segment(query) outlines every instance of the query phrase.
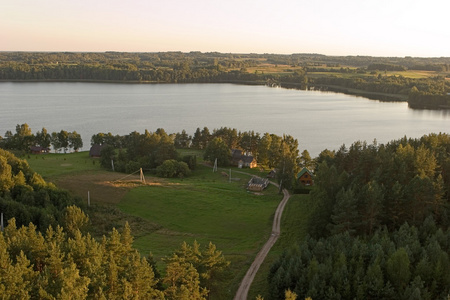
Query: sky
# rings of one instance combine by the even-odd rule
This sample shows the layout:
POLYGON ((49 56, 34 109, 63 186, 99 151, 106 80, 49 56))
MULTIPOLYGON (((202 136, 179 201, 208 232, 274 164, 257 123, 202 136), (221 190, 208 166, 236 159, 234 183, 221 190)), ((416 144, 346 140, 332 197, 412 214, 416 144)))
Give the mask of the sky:
POLYGON ((118 51, 131 52, 189 51, 236 53, 276 53, 281 54, 304 53, 318 53, 328 55, 360 55, 381 56, 450 57, 450 1, 442 0, 291 0, 145 0, 2 0, 0 7, 0 51, 58 51, 91 52, 118 51))

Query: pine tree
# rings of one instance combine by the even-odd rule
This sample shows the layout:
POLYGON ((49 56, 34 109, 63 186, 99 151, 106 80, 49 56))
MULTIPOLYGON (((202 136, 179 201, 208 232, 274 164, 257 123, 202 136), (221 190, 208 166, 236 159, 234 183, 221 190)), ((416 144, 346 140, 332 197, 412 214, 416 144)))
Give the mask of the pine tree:
POLYGON ((390 256, 386 263, 386 268, 387 276, 390 281, 397 288, 400 293, 405 289, 411 277, 410 262, 407 251, 402 247, 395 252, 390 256))
POLYGON ((332 222, 331 229, 332 233, 337 233, 348 232, 352 234, 356 233, 356 229, 358 225, 359 216, 357 210, 357 201, 354 194, 352 189, 345 190, 343 188, 336 196, 336 203, 333 209, 333 215, 331 216, 332 222))
POLYGON ((166 299, 172 300, 206 299, 208 292, 206 289, 200 287, 199 275, 193 265, 176 256, 176 253, 172 258, 171 262, 167 266, 166 271, 166 275, 163 279, 163 283, 168 286, 164 292, 166 299))

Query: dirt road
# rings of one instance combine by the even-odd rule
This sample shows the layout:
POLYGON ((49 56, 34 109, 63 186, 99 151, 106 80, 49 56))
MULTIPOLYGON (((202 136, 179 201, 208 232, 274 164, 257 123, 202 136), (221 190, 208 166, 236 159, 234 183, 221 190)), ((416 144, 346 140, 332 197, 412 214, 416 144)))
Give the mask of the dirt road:
POLYGON ((283 188, 284 197, 278 206, 275 213, 271 236, 269 238, 260 251, 257 255, 254 261, 250 267, 242 281, 236 294, 234 298, 236 300, 246 300, 248 293, 250 287, 258 270, 271 248, 277 240, 280 234, 280 226, 282 213, 287 202, 290 196, 289 192, 283 188))

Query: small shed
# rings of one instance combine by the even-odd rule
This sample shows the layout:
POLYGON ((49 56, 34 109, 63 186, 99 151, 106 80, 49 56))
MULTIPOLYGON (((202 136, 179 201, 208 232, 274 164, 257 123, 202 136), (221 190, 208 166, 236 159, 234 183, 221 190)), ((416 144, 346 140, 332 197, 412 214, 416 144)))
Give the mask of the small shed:
POLYGON ((90 157, 99 158, 101 155, 101 150, 103 149, 103 145, 95 144, 91 146, 89 153, 90 157))
POLYGON ((307 186, 311 186, 314 185, 314 181, 313 179, 314 175, 306 168, 303 168, 297 175, 297 182, 307 186))

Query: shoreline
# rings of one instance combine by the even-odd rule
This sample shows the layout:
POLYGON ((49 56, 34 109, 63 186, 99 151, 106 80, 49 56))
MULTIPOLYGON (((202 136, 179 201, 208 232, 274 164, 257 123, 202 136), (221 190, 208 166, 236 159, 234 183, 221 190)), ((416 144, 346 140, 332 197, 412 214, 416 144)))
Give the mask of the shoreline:
MULTIPOLYGON (((304 84, 288 82, 281 82, 274 86, 270 86, 264 81, 252 81, 230 80, 226 80, 190 82, 178 82, 156 81, 142 81, 132 80, 128 81, 120 80, 101 80, 79 79, 54 79, 44 80, 40 79, 22 80, 9 80, 1 79, 0 82, 25 83, 50 83, 54 82, 61 83, 84 83, 129 84, 222 84, 224 83, 242 85, 249 85, 273 87, 279 87, 287 89, 292 89, 312 91, 329 92, 337 93, 360 97, 381 102, 409 102, 408 95, 380 93, 348 88, 335 85, 326 85, 322 84, 312 85, 308 85, 305 89, 304 84)), ((423 106, 413 105, 409 105, 410 109, 427 110, 449 110, 450 106, 446 105, 440 105, 436 106, 430 105, 423 106)))

